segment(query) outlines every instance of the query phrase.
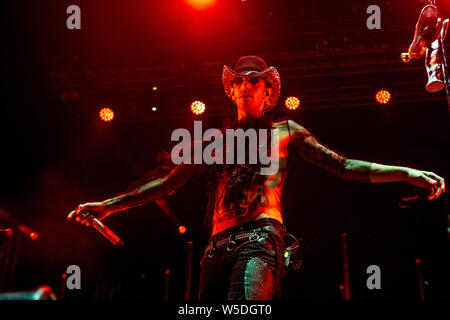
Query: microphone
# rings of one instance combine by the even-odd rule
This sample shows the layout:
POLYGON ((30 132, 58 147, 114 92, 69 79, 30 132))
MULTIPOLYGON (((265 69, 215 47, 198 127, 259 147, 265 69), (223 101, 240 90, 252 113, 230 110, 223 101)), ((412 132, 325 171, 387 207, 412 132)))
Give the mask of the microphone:
POLYGON ((112 231, 105 225, 102 222, 95 218, 94 217, 91 221, 92 226, 106 238, 112 243, 117 246, 120 247, 124 246, 124 242, 112 231))
MULTIPOLYGON (((119 246, 117 247, 122 247, 124 244, 118 236, 98 219, 93 217, 90 221, 90 224, 107 239, 113 244, 119 246)), ((86 217, 90 214, 88 213, 84 215, 86 217)), ((69 216, 66 218, 70 219, 69 216)))

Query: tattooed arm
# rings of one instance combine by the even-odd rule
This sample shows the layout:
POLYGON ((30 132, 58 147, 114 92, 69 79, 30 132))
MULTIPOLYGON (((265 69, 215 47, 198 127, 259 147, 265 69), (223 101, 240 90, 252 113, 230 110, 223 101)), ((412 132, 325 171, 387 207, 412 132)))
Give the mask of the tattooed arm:
POLYGON ((288 124, 291 132, 291 136, 290 147, 293 152, 309 162, 333 174, 339 178, 345 180, 354 180, 364 182, 376 183, 389 182, 399 182, 403 181, 430 191, 429 199, 436 198, 445 191, 445 183, 443 178, 431 172, 418 170, 406 167, 385 165, 353 159, 348 159, 344 156, 330 149, 323 145, 310 133, 303 127, 293 121, 289 120, 288 124))
POLYGON ((69 220, 73 218, 82 224, 89 225, 93 217, 101 220, 114 213, 122 211, 149 203, 171 194, 175 192, 190 180, 193 176, 204 172, 206 168, 205 165, 181 164, 176 167, 168 174, 163 177, 154 179, 147 183, 129 192, 127 192, 116 197, 105 200, 101 202, 93 202, 81 204, 67 216, 69 220))

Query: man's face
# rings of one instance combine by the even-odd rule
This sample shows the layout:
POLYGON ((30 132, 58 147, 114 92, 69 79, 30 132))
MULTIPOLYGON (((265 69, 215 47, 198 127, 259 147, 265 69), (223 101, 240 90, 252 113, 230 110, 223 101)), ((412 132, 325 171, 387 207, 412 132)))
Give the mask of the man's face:
POLYGON ((235 79, 233 83, 233 88, 232 92, 233 98, 238 108, 239 109, 247 114, 255 116, 261 116, 264 108, 264 103, 266 99, 270 97, 271 92, 271 88, 266 87, 264 79, 257 77, 252 77, 250 76, 246 77, 242 76, 235 79))

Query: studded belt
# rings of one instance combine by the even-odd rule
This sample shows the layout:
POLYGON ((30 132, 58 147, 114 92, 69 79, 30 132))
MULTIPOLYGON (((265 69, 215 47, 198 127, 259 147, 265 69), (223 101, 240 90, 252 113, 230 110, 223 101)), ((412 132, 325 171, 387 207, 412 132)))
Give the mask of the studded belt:
POLYGON ((252 242, 259 240, 261 238, 268 237, 269 233, 257 229, 243 233, 239 233, 234 235, 233 234, 228 237, 218 241, 209 243, 205 250, 205 255, 211 258, 214 254, 216 249, 227 245, 227 251, 231 251, 235 247, 238 241, 245 240, 252 242))

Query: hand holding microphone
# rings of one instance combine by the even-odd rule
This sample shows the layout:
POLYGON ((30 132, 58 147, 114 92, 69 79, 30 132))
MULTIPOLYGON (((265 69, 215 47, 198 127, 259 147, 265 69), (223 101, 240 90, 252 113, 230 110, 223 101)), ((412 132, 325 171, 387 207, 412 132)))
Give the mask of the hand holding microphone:
POLYGON ((75 217, 75 221, 87 226, 92 226, 98 231, 106 238, 115 245, 122 247, 124 244, 117 235, 113 232, 100 221, 105 218, 111 214, 102 203, 97 202, 93 202, 80 205, 67 216, 68 221, 74 219, 75 217))

